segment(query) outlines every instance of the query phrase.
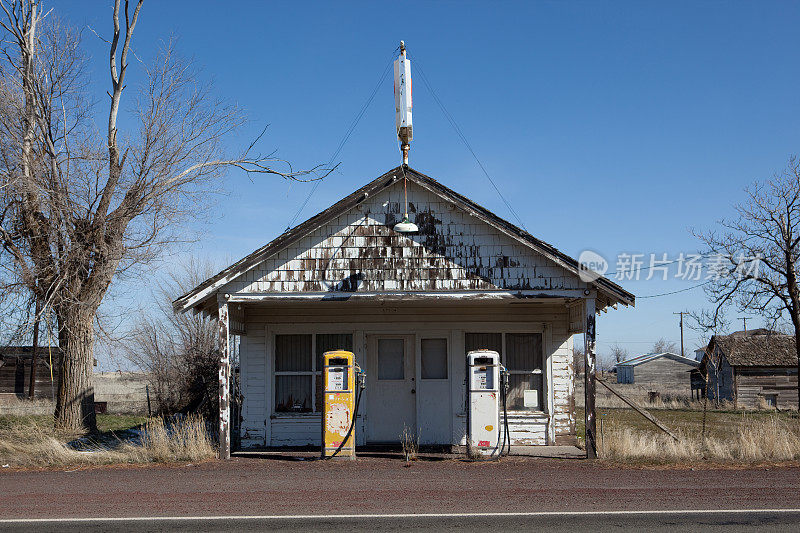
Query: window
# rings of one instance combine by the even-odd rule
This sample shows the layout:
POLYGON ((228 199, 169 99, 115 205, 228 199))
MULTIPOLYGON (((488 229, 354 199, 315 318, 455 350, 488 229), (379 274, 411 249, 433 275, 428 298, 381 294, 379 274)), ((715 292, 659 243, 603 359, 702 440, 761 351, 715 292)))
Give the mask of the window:
POLYGON ((777 406, 777 394, 763 394, 763 397, 765 405, 769 407, 773 407, 773 408, 777 406))
POLYGON ((465 338, 466 352, 483 349, 495 351, 502 354, 502 333, 466 333, 465 338))
POLYGON ((507 407, 511 410, 529 410, 544 411, 543 349, 541 333, 465 333, 465 347, 467 352, 479 349, 486 349, 496 351, 501 354, 501 361, 509 372, 509 391, 507 399, 507 407))
POLYGON ((322 354, 328 351, 339 349, 352 351, 352 334, 280 334, 275 336, 275 352, 274 356, 275 374, 275 412, 290 413, 308 413, 321 411, 322 403, 322 354))
POLYGON ((312 388, 313 386, 314 372, 312 360, 312 335, 276 335, 275 340, 275 412, 311 412, 313 408, 312 388))
POLYGON ((433 338, 431 339, 421 339, 421 379, 447 379, 448 375, 447 362, 448 362, 447 351, 447 338, 433 338))
POLYGON ((503 361, 509 372, 509 389, 507 402, 509 409, 524 409, 543 410, 542 334, 506 334, 506 352, 503 357, 503 361))
POLYGON ((404 379, 404 358, 405 344, 404 339, 400 338, 396 339, 386 338, 378 339, 378 367, 377 380, 400 380, 404 379))

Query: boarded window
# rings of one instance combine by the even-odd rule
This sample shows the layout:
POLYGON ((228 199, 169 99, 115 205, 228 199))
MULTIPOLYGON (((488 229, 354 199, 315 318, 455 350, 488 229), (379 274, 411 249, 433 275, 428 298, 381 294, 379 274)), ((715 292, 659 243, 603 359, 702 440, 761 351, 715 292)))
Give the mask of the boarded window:
POLYGON ((377 376, 378 380, 400 380, 404 379, 404 339, 378 339, 378 372, 377 376))
POLYGON ((448 375, 447 366, 448 359, 447 354, 447 338, 436 338, 432 339, 421 339, 421 379, 447 379, 448 375))

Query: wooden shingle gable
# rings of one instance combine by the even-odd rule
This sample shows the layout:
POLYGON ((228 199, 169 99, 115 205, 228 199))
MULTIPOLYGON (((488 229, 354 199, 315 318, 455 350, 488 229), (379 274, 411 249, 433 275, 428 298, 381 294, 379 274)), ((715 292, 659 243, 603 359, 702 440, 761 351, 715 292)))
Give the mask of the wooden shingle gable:
MULTIPOLYGON (((381 293, 389 291, 447 291, 577 289, 588 287, 577 277, 577 262, 553 248, 430 178, 410 169, 405 170, 408 181, 409 211, 420 230, 417 234, 400 234, 391 229, 403 214, 403 169, 398 167, 291 230, 201 285, 174 303, 176 310, 185 310, 223 290, 227 293, 381 293)), ((602 277, 595 285, 608 284, 614 292, 602 291, 607 306, 616 303, 633 304, 633 296, 602 277)))

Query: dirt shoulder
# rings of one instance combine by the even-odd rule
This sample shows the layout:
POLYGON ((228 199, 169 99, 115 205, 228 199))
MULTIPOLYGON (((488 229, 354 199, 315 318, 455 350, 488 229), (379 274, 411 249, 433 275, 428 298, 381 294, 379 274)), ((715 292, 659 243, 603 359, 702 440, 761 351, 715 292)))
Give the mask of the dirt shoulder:
POLYGON ((508 458, 498 463, 468 463, 457 460, 419 461, 407 468, 395 458, 372 457, 351 461, 301 461, 256 457, 238 457, 226 463, 212 462, 188 466, 153 466, 145 468, 98 468, 74 471, 0 472, 0 517, 52 517, 287 514, 473 512, 645 509, 778 508, 800 508, 800 467, 766 467, 742 469, 642 469, 620 468, 586 461, 521 458, 508 458))

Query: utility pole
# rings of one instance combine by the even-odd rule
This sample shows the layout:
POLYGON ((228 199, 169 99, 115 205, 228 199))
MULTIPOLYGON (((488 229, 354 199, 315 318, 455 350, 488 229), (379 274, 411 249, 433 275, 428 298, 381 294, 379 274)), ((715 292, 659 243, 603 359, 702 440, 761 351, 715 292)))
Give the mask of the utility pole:
POLYGON ((681 316, 680 317, 680 322, 679 322, 681 334, 681 356, 685 358, 684 351, 684 338, 683 319, 683 315, 687 313, 682 311, 680 312, 676 312, 672 314, 681 316))
POLYGON ((743 321, 743 326, 744 332, 747 332, 746 321, 747 321, 747 317, 739 317, 737 318, 743 321))

